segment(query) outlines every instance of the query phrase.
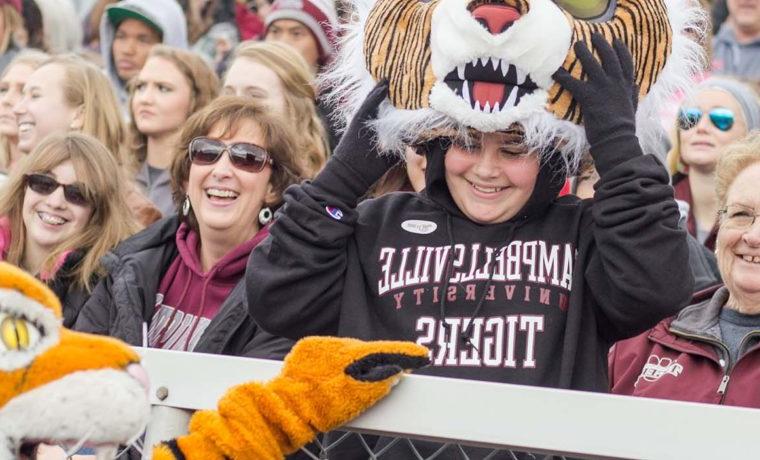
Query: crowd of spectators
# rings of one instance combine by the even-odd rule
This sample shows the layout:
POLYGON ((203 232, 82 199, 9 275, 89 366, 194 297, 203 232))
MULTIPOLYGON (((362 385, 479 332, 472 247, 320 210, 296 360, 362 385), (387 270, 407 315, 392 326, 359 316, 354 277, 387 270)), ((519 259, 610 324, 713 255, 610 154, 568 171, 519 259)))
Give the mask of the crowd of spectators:
MULTIPOLYGON (((540 164, 519 146, 519 132, 484 134, 478 143, 464 145, 452 137, 406 147, 406 160, 395 164, 379 154, 360 123, 371 119, 388 88, 376 87, 343 134, 339 132, 328 88, 318 78, 338 53, 340 22, 347 18, 346 4, 319 0, 0 0, 0 258, 18 265, 48 283, 63 301, 64 326, 158 348, 281 359, 296 339, 309 334, 337 334, 369 339, 408 339, 437 347, 429 374, 754 407, 760 406, 751 381, 760 369, 760 261, 760 140, 760 0, 700 0, 713 25, 701 39, 708 59, 692 90, 662 109, 663 141, 660 150, 643 156, 634 133, 618 133, 628 144, 606 144, 605 119, 586 129, 592 149, 604 144, 608 160, 598 165, 588 153, 574 177, 559 176, 554 163, 540 164), (566 242, 577 251, 574 272, 555 284, 561 288, 556 317, 497 311, 501 322, 476 316, 494 300, 494 286, 505 273, 476 266, 480 249, 490 255, 530 240, 566 242), (489 366, 483 335, 496 331, 514 336, 519 331, 542 331, 539 352, 518 344, 533 374, 489 366), (494 194, 471 180, 483 176, 484 164, 500 166, 516 191, 492 210, 468 193, 494 194), (447 246, 425 248, 425 234, 400 233, 396 219, 426 221, 447 234, 447 246), (473 305, 464 269, 471 256, 479 302, 473 305), (409 319, 421 302, 435 308, 436 315, 409 319), (383 295, 407 283, 419 287, 408 294, 383 295), (436 283, 422 273, 436 263, 436 283), (575 329, 551 329, 566 322, 575 329)), ((618 96, 629 92, 627 75, 618 75, 618 90, 603 101, 632 126, 636 103, 618 96)), ((601 96, 583 95, 575 82, 558 78, 592 117, 601 96)), ((603 64, 626 57, 611 50, 598 53, 603 64)), ((55 458, 54 447, 43 447, 39 458, 55 458)), ((553 256, 569 258, 558 245, 553 256)))

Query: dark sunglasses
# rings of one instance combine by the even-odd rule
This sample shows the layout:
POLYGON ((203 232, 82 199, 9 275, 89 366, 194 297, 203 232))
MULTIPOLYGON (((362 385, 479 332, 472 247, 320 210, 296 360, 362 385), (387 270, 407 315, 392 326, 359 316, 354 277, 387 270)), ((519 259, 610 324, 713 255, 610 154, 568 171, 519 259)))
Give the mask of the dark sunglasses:
POLYGON ((86 206, 90 204, 90 200, 87 196, 81 184, 61 184, 51 177, 43 174, 25 174, 25 179, 26 185, 33 191, 38 194, 47 196, 51 194, 60 187, 63 187, 64 195, 65 200, 74 205, 79 206, 86 206))
MULTIPOLYGON (((735 115, 731 110, 724 108, 714 108, 708 112, 709 119, 715 127, 721 131, 729 131, 735 123, 735 115)), ((702 110, 698 108, 684 108, 679 111, 678 120, 678 125, 681 130, 689 130, 698 124, 703 114, 702 110)))
POLYGON ((267 164, 273 165, 273 161, 265 149, 252 143, 235 143, 228 145, 218 140, 212 139, 205 137, 196 137, 189 144, 188 152, 191 162, 197 165, 210 165, 216 163, 225 151, 228 153, 230 161, 235 167, 248 172, 261 172, 267 164))

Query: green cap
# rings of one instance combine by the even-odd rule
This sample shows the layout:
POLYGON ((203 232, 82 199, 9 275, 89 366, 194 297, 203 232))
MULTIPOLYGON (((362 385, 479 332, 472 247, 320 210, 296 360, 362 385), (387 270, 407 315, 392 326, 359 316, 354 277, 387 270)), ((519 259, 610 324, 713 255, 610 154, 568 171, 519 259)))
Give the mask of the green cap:
POLYGON ((146 15, 138 10, 135 10, 133 6, 128 6, 126 7, 117 5, 112 5, 107 8, 107 15, 109 20, 114 28, 117 28, 120 23, 126 19, 134 19, 143 22, 158 32, 160 36, 163 36, 163 32, 162 28, 146 15))

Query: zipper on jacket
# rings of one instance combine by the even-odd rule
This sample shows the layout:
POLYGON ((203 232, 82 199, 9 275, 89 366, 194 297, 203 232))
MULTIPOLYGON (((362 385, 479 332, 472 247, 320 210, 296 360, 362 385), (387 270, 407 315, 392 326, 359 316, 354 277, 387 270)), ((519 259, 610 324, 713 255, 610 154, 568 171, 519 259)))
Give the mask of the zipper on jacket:
POLYGON ((730 374, 733 369, 733 363, 731 363, 731 359, 730 352, 725 344, 720 341, 710 337, 692 334, 690 334, 671 328, 670 331, 677 335, 687 338, 699 341, 711 343, 719 347, 725 351, 726 365, 721 367, 724 373, 716 393, 721 396, 718 404, 722 404, 724 399, 728 384, 730 380, 730 374))
POLYGON ((730 375, 726 374, 725 374, 722 379, 720 383, 719 387, 717 391, 721 396, 721 403, 723 398, 725 394, 728 383, 730 379, 730 375))
MULTIPOLYGON (((710 337, 690 334, 671 328, 670 330, 675 334, 684 337, 711 343, 721 347, 726 353, 726 358, 727 360, 724 373, 716 393, 720 395, 719 404, 723 404, 728 384, 730 380, 730 376, 736 363, 732 363, 731 360, 730 353, 726 345, 721 342, 710 337)), ((760 330, 753 330, 744 336, 739 346, 739 351, 741 351, 746 340, 756 335, 760 334, 760 330)))

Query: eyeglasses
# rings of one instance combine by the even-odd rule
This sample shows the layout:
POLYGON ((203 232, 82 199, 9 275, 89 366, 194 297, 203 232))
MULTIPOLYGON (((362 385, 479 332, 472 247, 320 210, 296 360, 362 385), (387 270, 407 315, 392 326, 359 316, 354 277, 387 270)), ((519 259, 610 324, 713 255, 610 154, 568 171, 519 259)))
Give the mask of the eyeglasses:
POLYGON ((216 163, 225 151, 228 153, 230 161, 235 167, 248 172, 261 172, 267 164, 273 165, 273 161, 265 149, 257 145, 250 143, 235 143, 228 145, 218 140, 212 139, 205 137, 196 137, 190 142, 188 150, 190 161, 197 165, 210 165, 216 163))
POLYGON ((753 209, 742 205, 734 204, 718 211, 721 226, 736 229, 747 229, 753 226, 757 216, 753 209))
MULTIPOLYGON (((714 108, 708 112, 709 119, 715 127, 721 131, 729 131, 735 123, 735 115, 731 110, 724 108, 714 108)), ((703 114, 702 110, 698 108, 684 108, 679 111, 678 120, 678 127, 682 130, 689 130, 695 127, 699 122, 703 114)))
POLYGON ((41 195, 47 196, 51 194, 60 187, 63 187, 64 197, 70 204, 78 206, 86 206, 90 204, 90 200, 87 196, 82 185, 77 183, 73 184, 61 184, 51 177, 44 174, 26 174, 24 177, 27 186, 33 191, 41 195))

